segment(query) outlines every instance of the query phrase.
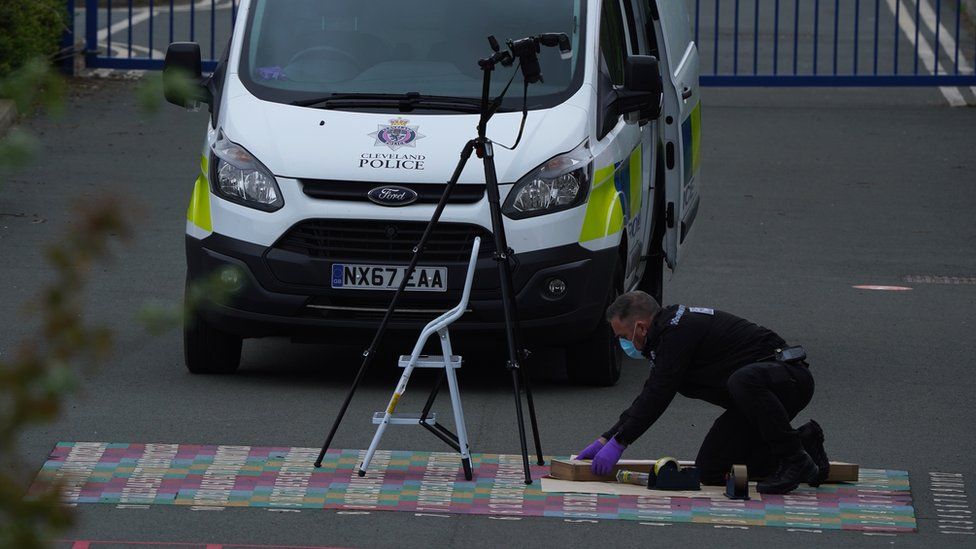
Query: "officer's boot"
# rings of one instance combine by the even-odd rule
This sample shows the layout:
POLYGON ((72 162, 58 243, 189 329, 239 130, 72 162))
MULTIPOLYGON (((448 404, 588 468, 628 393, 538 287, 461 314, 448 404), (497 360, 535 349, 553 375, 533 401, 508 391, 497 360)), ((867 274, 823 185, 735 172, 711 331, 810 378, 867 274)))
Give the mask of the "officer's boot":
POLYGON ((819 471, 815 461, 802 449, 791 455, 782 458, 779 467, 775 473, 757 484, 757 492, 764 494, 785 494, 790 492, 803 482, 812 482, 817 479, 819 471))
POLYGON ((807 453, 814 461, 818 465, 819 473, 815 482, 811 482, 809 486, 816 487, 823 483, 827 478, 829 474, 829 460, 824 448, 824 434, 822 429, 816 421, 812 420, 797 428, 804 448, 807 453))

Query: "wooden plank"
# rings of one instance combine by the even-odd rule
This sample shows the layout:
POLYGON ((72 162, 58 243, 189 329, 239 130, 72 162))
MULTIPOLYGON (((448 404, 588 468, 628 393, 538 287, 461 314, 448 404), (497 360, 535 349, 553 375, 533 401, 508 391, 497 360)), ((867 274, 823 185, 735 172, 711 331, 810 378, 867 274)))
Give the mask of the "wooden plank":
MULTIPOLYGON (((572 481, 606 481, 615 480, 616 472, 620 470, 627 470, 641 472, 649 472, 656 460, 620 460, 614 468, 612 474, 604 476, 596 475, 591 471, 591 460, 563 460, 553 459, 551 465, 550 476, 557 479, 572 481)), ((858 482, 859 464, 832 461, 829 474, 826 482, 830 483, 845 482, 858 482)), ((694 466, 694 461, 679 461, 680 466, 694 466)))

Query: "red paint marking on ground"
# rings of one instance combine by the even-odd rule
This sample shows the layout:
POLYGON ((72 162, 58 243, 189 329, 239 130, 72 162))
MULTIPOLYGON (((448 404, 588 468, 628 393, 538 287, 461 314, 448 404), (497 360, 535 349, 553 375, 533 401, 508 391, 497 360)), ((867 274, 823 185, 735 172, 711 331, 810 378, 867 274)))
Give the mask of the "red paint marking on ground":
POLYGON ((55 540, 56 543, 72 543, 72 549, 96 549, 99 545, 104 545, 116 547, 120 545, 151 546, 182 547, 190 547, 206 549, 344 549, 333 546, 304 546, 282 545, 238 544, 224 544, 189 542, 132 541, 106 540, 55 540))
POLYGON ((888 291, 910 291, 914 289, 910 287, 900 286, 874 285, 855 285, 851 287, 855 289, 865 290, 888 291))

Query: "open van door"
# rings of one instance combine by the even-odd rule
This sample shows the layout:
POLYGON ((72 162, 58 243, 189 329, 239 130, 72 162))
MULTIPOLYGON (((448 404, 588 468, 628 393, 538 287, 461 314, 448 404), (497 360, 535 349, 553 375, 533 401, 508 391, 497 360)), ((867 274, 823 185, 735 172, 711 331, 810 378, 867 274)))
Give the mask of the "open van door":
POLYGON ((663 245, 668 266, 674 270, 678 262, 682 245, 696 217, 699 203, 701 118, 700 112, 699 55, 684 2, 648 0, 652 13, 659 14, 655 23, 659 45, 663 51, 660 59, 664 91, 664 126, 665 198, 663 215, 666 228, 663 245))

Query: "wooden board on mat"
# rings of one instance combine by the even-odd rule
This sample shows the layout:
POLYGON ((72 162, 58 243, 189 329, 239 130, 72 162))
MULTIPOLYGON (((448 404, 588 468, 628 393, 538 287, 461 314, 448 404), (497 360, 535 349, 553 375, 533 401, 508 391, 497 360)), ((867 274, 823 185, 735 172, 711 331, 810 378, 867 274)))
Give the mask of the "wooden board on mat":
MULTIPOLYGON (((591 470, 591 461, 571 459, 567 460, 554 459, 551 463, 550 476, 556 479, 570 481, 602 481, 615 480, 617 470, 627 470, 641 472, 649 472, 655 462, 654 460, 620 460, 610 475, 602 476, 594 474, 591 470)), ((839 462, 831 462, 829 475, 826 482, 834 483, 839 482, 858 482, 859 468, 858 464, 839 462)), ((692 466, 694 461, 679 461, 680 466, 692 466)))

